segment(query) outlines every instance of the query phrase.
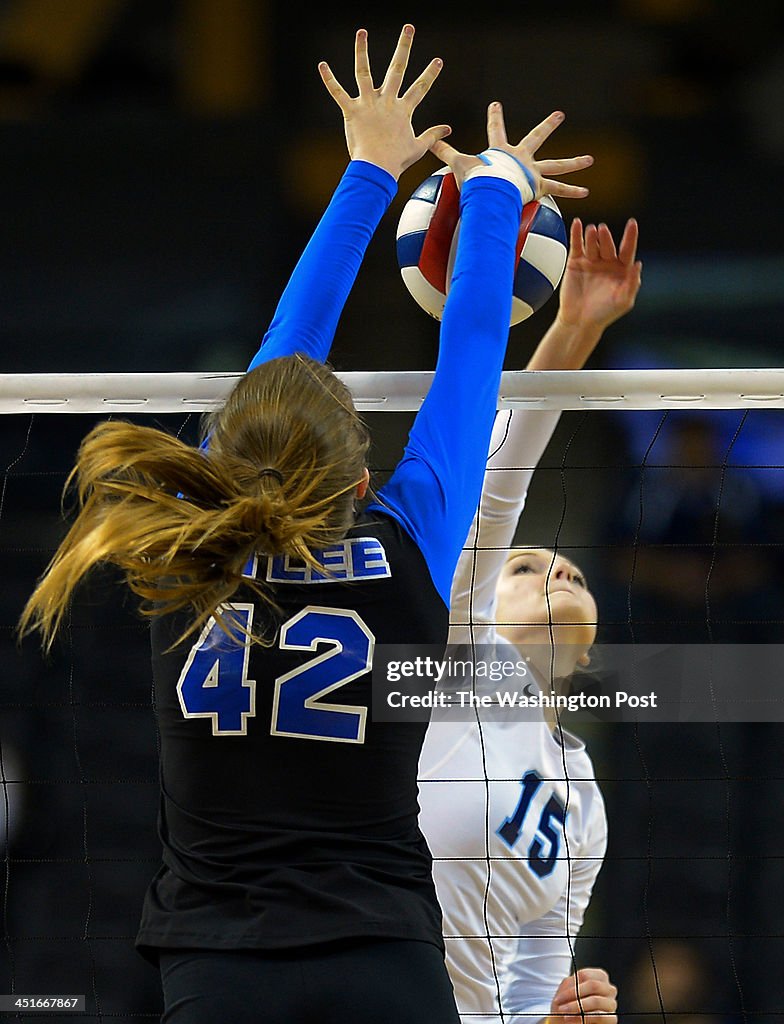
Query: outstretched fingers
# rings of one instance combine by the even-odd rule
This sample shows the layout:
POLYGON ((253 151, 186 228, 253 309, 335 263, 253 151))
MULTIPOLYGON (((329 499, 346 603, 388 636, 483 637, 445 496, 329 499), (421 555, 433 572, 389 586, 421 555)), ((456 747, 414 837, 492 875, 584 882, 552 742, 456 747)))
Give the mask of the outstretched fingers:
POLYGON ((577 157, 571 158, 545 160, 536 162, 536 168, 542 176, 559 175, 571 173, 590 167, 594 162, 593 156, 589 155, 585 155, 577 157))
POLYGON ((585 228, 584 250, 586 257, 591 261, 598 262, 601 258, 598 236, 598 230, 596 224, 590 224, 585 228))
POLYGON ((408 65, 414 33, 414 27, 410 24, 405 24, 402 29, 394 52, 381 87, 381 92, 391 92, 394 96, 398 95, 408 65))
POLYGON ((355 79, 361 97, 373 91, 374 87, 370 66, 368 52, 368 34, 366 29, 359 29, 356 34, 355 41, 355 79))
POLYGON ((609 262, 615 262, 617 259, 617 253, 615 243, 609 228, 606 223, 602 223, 598 226, 597 235, 600 256, 602 260, 609 262))
POLYGON ((552 179, 546 178, 542 178, 542 194, 550 195, 565 198, 584 198, 590 193, 587 187, 572 185, 552 179))
POLYGON ((619 245, 618 254, 622 263, 627 266, 633 264, 636 258, 639 230, 637 222, 634 218, 630 218, 627 222, 619 245))
POLYGON ((583 234, 583 226, 580 218, 574 218, 571 223, 570 230, 570 236, 569 255, 575 259, 584 257, 583 234))
POLYGON ((543 143, 565 119, 564 113, 560 111, 555 111, 541 122, 522 139, 520 145, 524 145, 529 153, 533 154, 540 148, 543 143))
POLYGON ((534 162, 533 167, 542 178, 543 193, 568 198, 584 198, 590 193, 586 187, 572 185, 551 179, 549 175, 560 175, 569 174, 585 169, 593 164, 593 157, 589 155, 584 155, 578 157, 534 162))
POLYGON ((502 106, 500 102, 495 101, 489 104, 487 114, 487 132, 488 144, 490 148, 505 146, 508 142, 502 106))
POLYGON ((443 68, 443 61, 439 58, 434 58, 420 75, 406 91, 402 98, 404 101, 409 103, 413 110, 427 94, 443 68))
POLYGON ((321 78, 327 90, 342 111, 350 101, 349 95, 337 80, 327 62, 323 61, 318 64, 318 70, 321 78))
POLYGON ((440 140, 451 134, 451 127, 447 125, 438 125, 426 130, 416 137, 417 142, 421 144, 423 148, 435 153, 435 146, 439 144, 440 140))
POLYGON ((433 143, 429 148, 431 153, 445 164, 452 168, 456 159, 461 155, 458 150, 444 141, 438 140, 433 143))

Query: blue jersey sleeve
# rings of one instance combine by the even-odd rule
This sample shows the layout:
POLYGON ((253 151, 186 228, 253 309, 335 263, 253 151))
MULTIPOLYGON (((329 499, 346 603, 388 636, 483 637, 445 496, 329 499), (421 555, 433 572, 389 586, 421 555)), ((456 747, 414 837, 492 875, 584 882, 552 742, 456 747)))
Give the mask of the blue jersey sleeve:
POLYGON ((260 348, 249 364, 249 370, 273 358, 301 353, 323 362, 327 359, 339 319, 358 272, 371 237, 397 191, 397 182, 388 172, 373 164, 357 160, 350 163, 316 229, 298 262, 283 293, 260 348))
POLYGON ((516 239, 519 229, 522 202, 518 188, 502 179, 484 177, 466 181, 461 192, 461 222, 456 262, 440 329, 439 352, 433 382, 412 426, 403 455, 388 483, 379 492, 378 501, 369 506, 395 516, 417 543, 428 564, 433 582, 447 606, 453 574, 480 498, 486 460, 496 407, 510 324, 516 239))

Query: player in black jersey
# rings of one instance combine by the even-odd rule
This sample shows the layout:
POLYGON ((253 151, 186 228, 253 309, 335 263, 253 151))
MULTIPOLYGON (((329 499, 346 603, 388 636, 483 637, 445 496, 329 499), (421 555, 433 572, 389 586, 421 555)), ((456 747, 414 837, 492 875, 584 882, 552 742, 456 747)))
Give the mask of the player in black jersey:
POLYGON ((501 143, 478 158, 439 148, 445 125, 414 136, 411 116, 440 71, 435 61, 400 95, 414 28, 405 25, 382 86, 373 86, 364 31, 357 32, 355 58, 358 97, 350 97, 323 64, 321 77, 342 111, 351 162, 288 285, 250 370, 210 422, 200 450, 150 428, 114 422, 97 426, 81 445, 75 472, 81 500, 79 515, 25 609, 20 631, 39 628, 50 644, 73 588, 92 565, 105 560, 121 567, 152 618, 153 668, 161 744, 160 867, 148 890, 136 945, 161 968, 167 1023, 346 1021, 430 1024, 458 1021, 444 963, 440 911, 432 883, 430 854, 418 826, 417 764, 426 726, 372 722, 368 713, 370 671, 375 643, 445 643, 451 578, 479 498, 509 328, 515 243, 523 203, 545 193, 581 197, 587 190, 541 177, 587 167, 590 157, 538 164, 533 154, 563 118, 553 114, 516 147, 506 144, 500 105, 490 105, 489 135, 501 143), (372 233, 395 193, 396 179, 430 148, 450 162, 461 183, 461 233, 454 276, 442 323, 437 371, 393 476, 360 514, 354 508, 367 489, 367 433, 343 384, 324 364, 338 319, 372 233))

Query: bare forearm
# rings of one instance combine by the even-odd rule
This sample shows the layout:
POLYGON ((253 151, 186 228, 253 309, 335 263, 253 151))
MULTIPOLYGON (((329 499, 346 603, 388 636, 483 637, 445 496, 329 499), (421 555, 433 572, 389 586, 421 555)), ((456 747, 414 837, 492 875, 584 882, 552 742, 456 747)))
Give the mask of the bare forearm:
POLYGON ((526 367, 527 370, 575 370, 582 369, 602 337, 603 329, 594 325, 572 324, 566 323, 558 315, 541 340, 526 367))

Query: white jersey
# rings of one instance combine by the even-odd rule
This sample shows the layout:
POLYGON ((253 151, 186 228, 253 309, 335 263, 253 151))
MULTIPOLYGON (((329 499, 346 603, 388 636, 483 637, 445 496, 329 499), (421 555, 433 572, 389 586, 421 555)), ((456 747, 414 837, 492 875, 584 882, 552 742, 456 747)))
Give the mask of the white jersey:
MULTIPOLYGON (((443 912, 447 964, 464 1024, 530 1024, 548 1015, 557 984, 573 970, 573 948, 606 848, 606 815, 590 759, 581 741, 563 730, 554 734, 543 719, 520 721, 506 715, 502 720, 440 721, 435 715, 428 729, 420 761, 420 823, 433 855, 435 884, 443 912)), ((500 660, 518 660, 520 653, 493 628, 496 583, 512 543, 533 470, 548 443, 559 414, 519 410, 496 417, 478 523, 473 526, 456 572, 452 593, 450 644, 494 645, 500 660)))

